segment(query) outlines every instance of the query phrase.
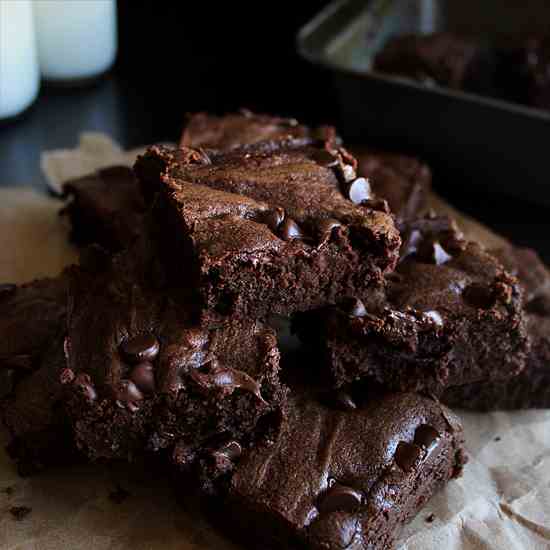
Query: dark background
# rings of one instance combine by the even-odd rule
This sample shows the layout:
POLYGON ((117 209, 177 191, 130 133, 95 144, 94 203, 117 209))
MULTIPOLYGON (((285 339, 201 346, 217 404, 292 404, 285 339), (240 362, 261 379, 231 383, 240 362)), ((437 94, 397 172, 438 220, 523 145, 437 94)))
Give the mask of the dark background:
MULTIPOLYGON (((296 54, 295 37, 297 30, 325 5, 326 1, 296 0, 292 2, 203 2, 198 5, 190 2, 139 0, 119 0, 119 54, 114 68, 109 75, 92 87, 66 90, 44 87, 37 102, 20 120, 0 126, 0 185, 33 185, 47 190, 39 166, 40 152, 45 149, 76 146, 79 132, 86 130, 106 131, 127 148, 155 141, 177 140, 185 113, 202 110, 220 113, 245 107, 258 111, 292 116, 308 123, 337 123, 337 113, 330 75, 304 61, 296 54)), ((471 187, 449 186, 435 173, 435 183, 438 191, 456 205, 521 244, 535 247, 550 262, 550 245, 546 244, 548 208, 471 187)))

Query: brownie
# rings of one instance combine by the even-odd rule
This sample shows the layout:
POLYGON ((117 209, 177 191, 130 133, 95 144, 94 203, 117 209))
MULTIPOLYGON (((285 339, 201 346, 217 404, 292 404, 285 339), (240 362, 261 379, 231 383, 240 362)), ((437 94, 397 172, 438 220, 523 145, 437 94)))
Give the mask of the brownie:
POLYGON ((462 89, 468 78, 468 72, 470 64, 478 52, 478 45, 463 37, 446 32, 424 35, 399 35, 391 38, 376 56, 374 62, 374 69, 382 72, 410 77, 421 82, 432 83, 457 89, 462 89))
POLYGON ((196 289, 206 317, 226 316, 259 318, 272 313, 283 315, 332 303, 344 293, 362 294, 383 281, 384 274, 393 270, 398 256, 400 238, 391 215, 380 209, 367 180, 356 176, 354 159, 343 149, 332 149, 330 143, 307 139, 289 139, 263 142, 218 153, 186 148, 173 150, 155 146, 137 160, 135 169, 147 195, 159 193, 155 213, 160 232, 157 240, 170 272, 180 285, 196 289))
POLYGON ((437 401, 409 393, 384 394, 377 391, 366 398, 366 394, 324 394, 294 387, 286 409, 286 419, 273 446, 260 446, 241 454, 236 447, 227 446, 222 461, 218 450, 212 453, 208 459, 219 468, 218 489, 222 496, 222 506, 218 518, 229 533, 254 548, 274 548, 305 547, 315 549, 388 549, 393 547, 403 525, 414 517, 435 492, 460 473, 465 462, 463 430, 457 418, 437 401))
POLYGON ((469 383, 502 379, 517 375, 524 368, 528 347, 520 286, 516 278, 506 272, 500 263, 477 243, 465 241, 454 223, 449 218, 428 216, 407 224, 399 265, 394 274, 389 275, 385 289, 363 301, 353 296, 343 298, 338 306, 297 315, 294 320, 294 330, 321 355, 320 364, 330 384, 339 387, 358 379, 372 379, 392 389, 422 391, 438 395, 446 388, 469 383))
POLYGON ((0 285, 0 397, 0 412, 3 422, 10 434, 9 453, 17 463, 21 474, 31 474, 49 463, 59 463, 73 458, 74 450, 70 443, 68 425, 62 413, 61 400, 61 385, 57 376, 64 364, 63 343, 68 287, 68 276, 66 272, 56 278, 46 278, 19 286, 11 285, 0 285))
POLYGON ((489 384, 471 384, 450 389, 444 393, 443 398, 450 405, 466 409, 485 410, 536 408, 550 408, 550 273, 541 261, 536 252, 530 249, 514 247, 510 245, 491 252, 499 258, 510 272, 517 276, 523 289, 527 322, 527 331, 531 340, 531 347, 524 370, 518 376, 506 381, 500 381, 489 384))
POLYGON ((141 232, 146 205, 131 169, 123 166, 114 166, 102 169, 94 173, 68 182, 64 186, 64 195, 69 198, 69 202, 61 212, 69 217, 71 225, 71 238, 75 244, 80 246, 96 243, 108 250, 119 251, 130 245, 141 232))
POLYGON ((431 188, 432 176, 430 168, 425 164, 413 157, 379 151, 363 146, 352 146, 351 151, 357 159, 357 174, 369 179, 374 193, 379 197, 387 200, 388 204, 398 223, 416 218, 425 211, 429 192, 431 188))
POLYGON ((290 137, 301 138, 308 137, 338 141, 334 128, 327 126, 322 126, 313 129, 299 123, 295 118, 284 118, 263 114, 256 114, 244 109, 237 113, 218 116, 206 113, 199 113, 188 115, 180 140, 180 147, 205 148, 223 150, 229 150, 242 145, 253 144, 261 141, 282 139, 290 137))
POLYGON ((165 279, 149 247, 142 247, 142 238, 130 250, 113 258, 107 266, 86 262, 84 267, 73 269, 70 283, 67 334, 65 342, 66 367, 59 375, 64 387, 65 408, 72 424, 77 445, 91 459, 132 459, 143 454, 145 450, 171 452, 177 447, 178 464, 192 463, 195 451, 221 437, 232 437, 245 446, 260 437, 269 436, 269 426, 279 422, 286 391, 279 380, 279 355, 275 334, 270 328, 255 320, 236 320, 218 325, 198 326, 193 313, 192 302, 164 284, 165 279))

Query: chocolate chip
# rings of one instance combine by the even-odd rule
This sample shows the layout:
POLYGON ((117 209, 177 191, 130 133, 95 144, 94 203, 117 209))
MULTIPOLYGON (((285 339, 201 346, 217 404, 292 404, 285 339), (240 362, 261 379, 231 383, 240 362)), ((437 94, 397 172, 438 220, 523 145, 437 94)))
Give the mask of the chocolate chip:
POLYGON ((364 177, 359 177, 350 183, 347 191, 347 195, 350 200, 355 204, 360 204, 372 198, 371 188, 368 179, 362 178, 364 177))
POLYGON ((16 284, 5 283, 4 284, 0 284, 0 298, 6 296, 7 296, 15 292, 17 288, 16 284))
POLYGON ((269 226, 272 231, 276 232, 283 221, 285 217, 285 213, 284 209, 280 208, 276 208, 270 211, 265 215, 264 219, 264 223, 269 226))
POLYGON ((298 239, 303 239, 304 236, 300 228, 296 222, 290 218, 286 217, 282 223, 279 228, 279 233, 282 239, 286 241, 298 239))
POLYGON ((415 432, 414 441, 415 444, 426 449, 430 449, 436 442, 440 437, 439 433, 434 427, 424 424, 418 427, 415 432))
POLYGON ((95 389, 92 381, 89 375, 84 373, 79 373, 74 380, 74 384, 79 392, 85 397, 88 402, 94 402, 97 398, 97 393, 95 389))
POLYGON ((362 301, 357 298, 353 297, 348 297, 341 301, 340 306, 339 304, 340 309, 346 313, 351 317, 363 317, 367 315, 367 311, 362 301))
POLYGON ((133 368, 130 374, 130 378, 141 391, 148 393, 155 391, 155 378, 153 365, 149 362, 143 362, 133 368))
POLYGON ((432 322, 438 326, 442 327, 444 324, 443 319, 441 315, 438 311, 434 310, 430 310, 423 313, 423 315, 429 319, 432 322))
POLYGON ((122 408, 127 408, 132 412, 137 411, 139 407, 138 402, 143 400, 144 396, 132 380, 121 380, 118 385, 115 396, 117 405, 122 408))
POLYGON ((404 442, 400 442, 397 447, 394 458, 397 465, 403 470, 407 472, 413 468, 420 458, 422 451, 420 447, 415 444, 404 442))
POLYGON ((312 151, 310 156, 316 163, 323 167, 330 168, 337 166, 339 163, 339 158, 326 149, 316 149, 312 151))
POLYGON ((348 411, 355 410, 357 406, 349 393, 342 389, 338 389, 334 394, 333 400, 337 407, 342 410, 348 411))
POLYGON ((215 458, 223 457, 233 461, 237 460, 242 454, 242 448, 240 444, 236 441, 232 440, 217 448, 211 451, 211 456, 215 458))
POLYGON ((32 508, 25 506, 14 506, 9 509, 10 514, 12 515, 15 520, 20 521, 22 520, 31 513, 32 509, 32 508))
POLYGON ((143 361, 151 361, 155 359, 159 352, 159 343, 156 337, 150 333, 144 333, 130 338, 123 342, 120 347, 120 351, 128 361, 135 363, 143 361))
POLYGON ((443 265, 453 258, 445 250, 440 243, 441 242, 434 240, 426 239, 418 246, 417 255, 419 260, 437 265, 443 265))
POLYGON ((340 484, 336 481, 323 495, 317 507, 320 513, 328 513, 336 511, 346 511, 350 512, 355 510, 361 505, 362 497, 361 493, 351 487, 340 484))
POLYGON ((496 298, 491 288, 474 282, 465 288, 462 294, 464 300, 473 307, 481 309, 489 309, 494 306, 496 302, 496 298))
POLYGON ((260 401, 265 402, 260 392, 260 385, 254 379, 244 372, 234 369, 222 367, 215 363, 208 373, 203 373, 196 370, 191 370, 191 378, 202 388, 206 390, 213 389, 221 390, 225 394, 230 394, 237 388, 253 393, 260 401))

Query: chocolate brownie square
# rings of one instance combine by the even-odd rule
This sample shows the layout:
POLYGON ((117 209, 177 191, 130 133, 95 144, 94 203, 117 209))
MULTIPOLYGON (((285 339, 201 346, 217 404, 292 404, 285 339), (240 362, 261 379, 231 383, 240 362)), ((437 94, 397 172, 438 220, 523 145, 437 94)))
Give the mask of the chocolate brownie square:
POLYGON ((255 320, 236 320, 218 325, 199 326, 195 321, 191 302, 174 290, 164 286, 164 278, 151 249, 139 239, 135 246, 97 268, 89 261, 82 267, 73 269, 70 283, 67 334, 64 342, 66 366, 59 374, 64 388, 64 401, 78 447, 91 459, 135 458, 147 450, 171 452, 177 447, 178 461, 192 463, 195 452, 204 445, 225 437, 237 439, 243 447, 261 437, 268 437, 269 426, 279 422, 286 390, 279 380, 279 353, 275 336, 270 328, 255 320))
POLYGON ((377 392, 367 396, 364 391, 342 397, 294 387, 286 409, 286 419, 273 446, 259 446, 243 454, 226 451, 222 461, 218 451, 203 460, 219 467, 218 490, 223 496, 218 516, 227 532, 254 548, 392 549, 404 524, 413 518, 435 492, 461 473, 465 460, 463 430, 457 418, 437 401, 412 394, 385 394, 377 392))
POLYGON ((487 382, 516 376, 524 367, 529 347, 518 280, 505 271, 500 262, 475 243, 465 241, 454 223, 450 219, 427 216, 409 224, 405 233, 400 262, 394 274, 388 275, 386 289, 362 301, 354 297, 344 298, 338 306, 297 315, 294 320, 294 329, 303 341, 310 343, 321 355, 321 365, 331 384, 338 387, 359 379, 373 379, 391 389, 423 391, 438 395, 446 388, 473 382, 487 382))
POLYGON ((498 257, 510 272, 517 276, 524 291, 524 299, 527 322, 527 332, 532 342, 525 368, 518 376, 506 381, 496 381, 489 384, 476 383, 450 389, 444 393, 443 400, 453 406, 466 409, 479 410, 519 409, 528 408, 550 408, 550 273, 534 250, 509 246, 490 251, 498 257))
POLYGON ((343 294, 363 295, 383 281, 384 274, 392 271, 397 260, 400 238, 391 215, 376 209, 378 205, 367 180, 356 176, 354 159, 343 149, 333 149, 329 143, 306 139, 291 139, 276 141, 267 141, 226 152, 210 152, 190 148, 174 150, 154 146, 136 162, 135 169, 147 195, 159 194, 154 216, 160 228, 159 244, 169 269, 180 285, 197 289, 205 316, 262 317, 272 313, 283 315, 335 302, 343 294))
POLYGON ((357 174, 369 179, 373 192, 379 197, 386 200, 398 223, 415 219, 425 211, 429 192, 431 188, 432 178, 431 170, 427 165, 412 157, 375 150, 364 146, 352 146, 351 151, 357 159, 357 174))
POLYGON ((422 82, 432 83, 457 89, 462 89, 468 77, 468 71, 471 61, 478 52, 478 45, 466 38, 445 32, 424 35, 401 35, 393 37, 385 44, 383 49, 376 56, 374 62, 374 69, 386 73, 406 76, 422 82))
POLYGON ((69 217, 72 228, 71 237, 74 243, 80 246, 96 243, 108 250, 115 252, 130 246, 142 230, 146 205, 131 169, 123 166, 115 166, 101 169, 94 173, 68 182, 64 186, 64 194, 70 200, 61 213, 69 217))
POLYGON ((334 128, 327 126, 322 126, 313 129, 300 123, 295 119, 263 114, 256 114, 244 109, 237 113, 218 116, 206 113, 196 113, 188 116, 180 140, 180 147, 205 148, 223 150, 229 150, 242 145, 253 144, 260 141, 284 139, 289 137, 302 138, 308 137, 338 141, 334 128))
POLYGON ((49 463, 59 463, 72 460, 75 454, 71 441, 68 424, 62 412, 61 401, 62 388, 57 375, 64 366, 63 341, 65 326, 68 284, 68 275, 66 272, 56 278, 41 279, 22 285, 0 285, 0 407, 2 420, 10 435, 8 450, 13 459, 17 462, 20 473, 24 475, 33 473, 49 463))

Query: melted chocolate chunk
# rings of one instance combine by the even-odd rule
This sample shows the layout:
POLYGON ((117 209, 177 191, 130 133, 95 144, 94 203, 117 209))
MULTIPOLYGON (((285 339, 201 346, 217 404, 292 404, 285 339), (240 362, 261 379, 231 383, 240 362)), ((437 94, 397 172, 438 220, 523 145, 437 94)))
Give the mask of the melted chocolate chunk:
POLYGON ((357 298, 353 297, 350 297, 343 300, 339 305, 340 309, 346 313, 351 317, 363 317, 367 315, 367 311, 363 302, 357 298))
POLYGON ((332 153, 326 149, 317 149, 312 152, 311 157, 316 163, 324 167, 329 168, 333 168, 339 164, 339 160, 338 156, 332 153))
POLYGON ((149 362, 144 362, 135 366, 130 373, 130 378, 139 389, 144 392, 149 393, 153 392, 155 389, 155 378, 153 365, 149 362))
POLYGON ((244 372, 229 368, 222 367, 216 364, 208 373, 203 373, 196 370, 191 371, 191 378, 202 388, 207 390, 214 389, 220 390, 225 394, 231 394, 236 389, 241 389, 253 393, 259 400, 264 401, 260 391, 260 385, 254 379, 244 372))
POLYGON ((74 384, 78 390, 89 402, 94 402, 97 398, 97 393, 95 389, 91 379, 89 375, 84 373, 79 373, 74 380, 74 384))
POLYGON ((362 494, 351 487, 340 484, 336 481, 324 494, 321 498, 317 506, 320 513, 328 513, 338 511, 343 511, 352 512, 358 509, 362 501, 362 494))
POLYGON ((417 428, 415 432, 414 443, 417 445, 426 449, 430 449, 437 441, 440 437, 439 433, 436 429, 429 425, 423 424, 417 428))
POLYGON ((288 217, 286 217, 279 227, 279 233, 282 239, 286 241, 297 239, 303 239, 304 237, 303 232, 295 221, 288 217))
POLYGON ((120 350, 125 359, 131 362, 135 363, 143 361, 151 361, 155 359, 159 352, 160 348, 157 338, 152 333, 147 333, 135 336, 128 339, 121 344, 120 350))
POLYGON ((395 454, 395 462, 401 469, 407 472, 411 471, 421 457, 422 451, 418 445, 405 442, 400 442, 397 447, 395 454))
POLYGON ((144 399, 144 397, 142 393, 133 381, 129 380, 121 380, 118 385, 115 396, 117 405, 122 408, 127 408, 132 412, 137 411, 139 407, 138 403, 144 399))
POLYGON ((350 394, 342 389, 340 389, 335 391, 333 398, 333 401, 337 407, 342 410, 348 411, 355 410, 357 406, 350 394))
POLYGON ((285 218, 285 213, 284 209, 280 208, 275 208, 275 209, 267 213, 265 217, 265 223, 269 226, 272 231, 277 231, 280 226, 283 222, 285 218))
POLYGON ((347 196, 353 203, 358 205, 372 198, 372 194, 370 184, 367 178, 359 177, 350 183, 347 192, 347 196))

